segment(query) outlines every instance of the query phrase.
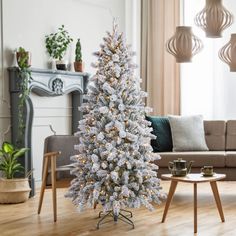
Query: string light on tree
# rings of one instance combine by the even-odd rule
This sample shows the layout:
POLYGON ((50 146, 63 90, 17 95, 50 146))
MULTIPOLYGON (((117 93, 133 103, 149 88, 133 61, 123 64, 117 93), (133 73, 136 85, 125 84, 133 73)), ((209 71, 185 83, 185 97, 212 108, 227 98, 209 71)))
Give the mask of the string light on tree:
MULTIPOLYGON (((151 110, 144 106, 143 98, 148 95, 140 90, 140 79, 134 76, 134 70, 137 66, 132 63, 132 58, 134 54, 124 40, 123 34, 118 32, 118 25, 114 21, 113 31, 107 33, 103 43, 99 52, 94 53, 97 58, 97 62, 92 65, 98 70, 95 75, 89 80, 88 93, 86 96, 87 102, 83 104, 80 109, 84 114, 83 119, 79 121, 79 130, 76 135, 80 136, 80 144, 75 146, 82 158, 71 157, 75 163, 72 172, 76 177, 72 182, 68 192, 66 196, 71 198, 80 211, 87 207, 93 208, 95 204, 100 204, 103 208, 104 215, 98 223, 97 228, 106 216, 112 216, 116 222, 120 217, 133 226, 133 222, 126 215, 132 216, 132 212, 127 212, 126 208, 138 208, 144 206, 153 211, 152 201, 159 204, 164 195, 161 191, 160 181, 157 177, 157 172, 158 166, 152 163, 161 157, 153 153, 150 144, 150 139, 155 138, 151 133, 150 122, 145 119, 145 114, 151 110)), ((102 216, 101 212, 98 216, 102 216)))

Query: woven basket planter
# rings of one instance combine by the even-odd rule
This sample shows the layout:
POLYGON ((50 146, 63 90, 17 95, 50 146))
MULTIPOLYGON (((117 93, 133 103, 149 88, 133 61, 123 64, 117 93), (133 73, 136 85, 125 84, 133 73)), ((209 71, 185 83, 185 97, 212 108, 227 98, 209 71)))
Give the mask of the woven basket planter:
POLYGON ((29 186, 28 178, 20 179, 5 179, 1 178, 0 181, 0 204, 15 203, 19 203, 24 202, 29 198, 29 194, 31 190, 31 189, 29 186))

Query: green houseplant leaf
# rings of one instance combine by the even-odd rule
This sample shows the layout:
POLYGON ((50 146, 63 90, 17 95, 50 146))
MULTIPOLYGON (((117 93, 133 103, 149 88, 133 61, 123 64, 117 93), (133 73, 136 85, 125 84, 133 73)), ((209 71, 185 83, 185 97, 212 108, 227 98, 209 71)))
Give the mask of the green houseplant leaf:
POLYGON ((6 153, 12 153, 14 149, 13 145, 7 142, 3 142, 2 146, 2 150, 0 150, 6 153))
POLYGON ((19 146, 23 145, 23 137, 25 132, 24 115, 24 109, 26 100, 29 93, 28 85, 31 78, 30 61, 30 52, 26 51, 23 47, 19 47, 17 53, 17 60, 19 68, 18 74, 20 81, 19 87, 20 91, 19 98, 19 104, 18 109, 19 107, 18 125, 19 133, 18 131, 17 144, 19 146))
POLYGON ((53 34, 53 33, 50 34, 45 36, 45 42, 47 51, 49 55, 53 58, 57 60, 62 60, 63 57, 69 45, 73 40, 70 36, 68 32, 65 29, 63 24, 62 26, 58 28, 57 32, 53 34))
POLYGON ((82 58, 81 45, 80 39, 78 39, 76 44, 75 55, 75 61, 82 62, 82 58))
POLYGON ((21 173, 24 171, 24 167, 18 162, 18 158, 24 155, 29 149, 27 148, 16 149, 13 145, 8 142, 4 142, 2 145, 2 150, 0 150, 0 171, 2 171, 4 175, 7 179, 13 179, 16 173, 21 173))
POLYGON ((15 159, 21 156, 23 156, 23 154, 27 152, 29 149, 30 148, 21 148, 20 150, 16 150, 13 154, 13 156, 15 159))

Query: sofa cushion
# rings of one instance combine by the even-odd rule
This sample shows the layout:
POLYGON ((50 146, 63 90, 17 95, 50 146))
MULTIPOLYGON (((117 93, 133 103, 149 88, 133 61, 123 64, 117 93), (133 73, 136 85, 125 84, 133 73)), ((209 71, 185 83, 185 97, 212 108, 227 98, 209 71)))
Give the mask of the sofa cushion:
POLYGON ((171 151, 173 146, 172 143, 172 139, 170 126, 169 121, 167 117, 150 116, 146 116, 146 119, 151 122, 151 127, 153 128, 153 132, 152 132, 156 137, 156 139, 151 140, 151 144, 154 152, 160 152, 171 151))
POLYGON ((203 152, 197 151, 193 151, 195 152, 163 152, 158 154, 161 156, 161 159, 154 162, 160 167, 167 167, 170 160, 171 161, 178 159, 176 158, 181 158, 188 161, 194 160, 193 167, 201 167, 205 165, 211 165, 215 167, 225 167, 225 152, 223 151, 201 151, 203 152))
POLYGON ((210 151, 221 151, 225 150, 225 142, 226 126, 226 122, 221 120, 216 120, 214 121, 204 121, 205 139, 208 147, 210 151))
POLYGON ((172 136, 173 147, 173 151, 208 151, 208 148, 206 144, 205 137, 203 122, 203 117, 200 115, 196 115, 192 116, 168 116, 170 123, 171 130, 172 136))
POLYGON ((226 127, 226 150, 236 150, 236 120, 229 120, 228 122, 227 120, 226 127))
POLYGON ((226 167, 236 167, 236 151, 227 151, 226 154, 226 167))

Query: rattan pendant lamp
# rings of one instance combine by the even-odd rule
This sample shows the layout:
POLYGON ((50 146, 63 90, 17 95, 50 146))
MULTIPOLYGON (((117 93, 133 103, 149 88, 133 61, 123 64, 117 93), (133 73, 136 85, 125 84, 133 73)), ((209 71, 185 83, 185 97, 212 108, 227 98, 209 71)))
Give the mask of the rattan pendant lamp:
POLYGON ((228 27, 233 23, 233 17, 231 13, 222 5, 222 0, 206 0, 206 4, 203 10, 198 13, 195 18, 195 24, 200 27, 205 31, 206 35, 206 37, 211 38, 218 38, 222 37, 222 31, 224 30, 228 27))
POLYGON ((187 26, 178 26, 177 25, 175 34, 166 42, 166 50, 176 58, 176 62, 179 63, 191 62, 192 57, 198 53, 203 47, 202 41, 196 36, 192 33, 192 31, 191 27, 187 26))
POLYGON ((220 49, 219 53, 219 57, 221 60, 229 65, 231 73, 232 72, 236 72, 236 34, 231 34, 231 37, 229 42, 224 46, 220 49))

